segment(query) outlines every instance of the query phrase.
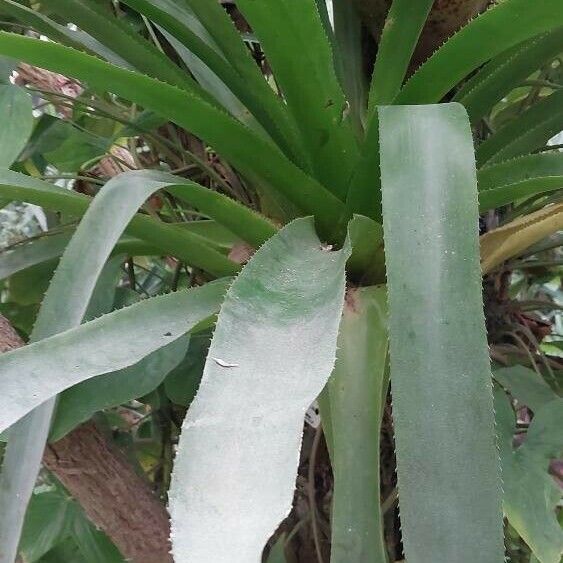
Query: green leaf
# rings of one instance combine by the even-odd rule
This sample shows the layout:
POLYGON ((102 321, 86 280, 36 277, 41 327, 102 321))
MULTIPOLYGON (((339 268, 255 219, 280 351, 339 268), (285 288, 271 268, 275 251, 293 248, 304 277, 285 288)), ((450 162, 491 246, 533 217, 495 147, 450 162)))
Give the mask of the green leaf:
POLYGON ((352 248, 352 254, 349 259, 347 265, 347 272, 353 281, 361 281, 363 285, 381 283, 385 283, 385 262, 383 246, 383 230, 382 226, 371 219, 361 215, 354 215, 348 226, 348 232, 352 248))
POLYGON ((384 228, 389 295, 391 378, 402 535, 406 559, 411 563, 473 563, 476 548, 483 563, 500 563, 504 562, 499 464, 495 440, 488 347, 485 333, 479 262, 477 192, 471 132, 466 113, 458 103, 430 106, 390 106, 379 109, 384 228))
POLYGON ((112 142, 110 138, 104 138, 77 127, 67 121, 48 115, 43 115, 31 139, 22 155, 22 159, 29 158, 39 155, 52 165, 60 172, 76 173, 86 163, 104 155, 110 150, 112 142))
POLYGON ((563 25, 563 13, 559 0, 537 0, 532 4, 527 0, 503 0, 470 22, 452 37, 426 61, 407 82, 395 100, 399 104, 421 104, 438 102, 458 83, 485 62, 513 46, 539 34, 563 25))
MULTIPOLYGON (((161 186, 158 182, 132 182, 119 176, 112 179, 97 194, 67 247, 54 275, 41 307, 30 340, 40 347, 45 344, 40 341, 53 335, 76 327, 82 322, 99 275, 115 244, 142 203, 161 186)), ((14 558, 25 510, 38 472, 54 409, 56 394, 68 387, 83 380, 79 370, 80 362, 74 359, 74 380, 64 373, 64 363, 57 365, 56 353, 39 361, 34 381, 32 364, 25 363, 16 370, 27 369, 27 387, 10 380, 9 369, 4 372, 0 382, 7 398, 11 388, 15 395, 11 404, 13 411, 5 410, 8 422, 0 431, 18 422, 10 432, 0 482, 0 509, 5 517, 0 524, 0 543, 4 550, 0 561, 10 561, 14 558), (58 375, 60 388, 56 387, 57 377, 41 375, 41 365, 53 367, 58 375), (52 394, 48 392, 48 384, 55 384, 52 394), (21 471, 22 458, 26 460, 25 471, 21 471), (18 398, 22 393, 27 395, 27 402, 18 398)), ((122 365, 109 363, 114 355, 108 352, 105 371, 90 373, 90 377, 129 366, 163 345, 167 338, 161 336, 159 344, 128 364, 122 365)), ((78 352, 80 345, 69 345, 66 354, 78 352)), ((44 193, 52 193, 54 186, 42 186, 44 193)), ((0 365, 11 360, 6 353, 0 360, 0 365)), ((15 352, 24 354, 34 347, 29 346, 15 352)), ((151 232, 158 232, 159 222, 155 220, 151 232)), ((206 256, 212 251, 204 246, 206 256)), ((129 347, 123 346, 121 351, 126 353, 129 347)), ((91 344, 87 341, 81 343, 87 347, 91 344)))
MULTIPOLYGON (((192 265, 197 266, 217 276, 230 275, 238 271, 238 266, 214 249, 207 245, 205 240, 187 230, 165 224, 147 216, 138 214, 132 218, 126 230, 130 234, 141 238, 192 265)), ((13 171, 0 170, 0 193, 12 199, 36 204, 43 207, 79 216, 84 215, 93 200, 91 198, 13 171)), ((105 185, 112 187, 106 188, 117 196, 121 191, 124 195, 128 189, 142 190, 143 186, 150 191, 162 188, 163 183, 151 178, 152 171, 145 171, 135 171, 122 174, 113 178, 105 185), (139 184, 140 179, 143 183, 139 184)))
POLYGON ((370 114, 374 111, 377 105, 391 103, 399 92, 407 72, 412 55, 425 22, 432 6, 434 0, 422 0, 413 4, 410 0, 394 0, 387 15, 378 47, 377 55, 372 77, 369 102, 370 114))
POLYGON ((502 368, 493 371, 493 376, 495 380, 507 390, 520 404, 529 407, 535 414, 546 404, 558 398, 557 396, 541 376, 536 372, 530 369, 520 365, 502 368))
POLYGON ((181 338, 157 350, 132 365, 121 370, 95 377, 73 386, 62 393, 59 399, 49 438, 50 442, 56 442, 81 423, 91 418, 93 414, 101 410, 119 405, 146 395, 158 387, 164 379, 181 361, 185 355, 189 338, 181 338))
POLYGON ((33 118, 31 98, 24 90, 16 86, 9 84, 0 84, 0 110, 2 117, 2 127, 0 130, 0 167, 9 167, 18 157, 20 153, 25 146, 32 131, 33 125, 33 118))
MULTIPOLYGON (((41 283, 41 275, 33 276, 25 270, 46 262, 54 263, 53 259, 60 258, 72 235, 74 230, 65 231, 58 233, 45 232, 44 236, 27 240, 0 252, 0 280, 21 272, 22 276, 11 285, 10 291, 11 295, 14 289, 18 289, 18 283, 29 281, 35 283, 41 283), (26 280, 26 277, 37 277, 38 279, 26 280)), ((236 244, 242 240, 213 220, 199 220, 185 223, 176 223, 176 227, 189 232, 203 239, 205 243, 217 250, 228 252, 236 244)), ((158 246, 154 246, 134 237, 125 235, 121 237, 115 246, 112 255, 123 254, 129 256, 157 256, 165 253, 158 246)), ((50 276, 48 267, 46 276, 50 276)), ((44 291, 40 293, 41 297, 44 291)))
POLYGON ((49 282, 57 265, 57 260, 48 260, 29 267, 14 274, 9 281, 9 298, 13 301, 21 305, 40 304, 47 289, 49 282))
POLYGON ((476 122, 490 111, 494 105, 502 99, 504 95, 518 86, 538 69, 555 57, 561 50, 563 42, 563 27, 562 27, 520 43, 513 48, 499 55, 480 70, 477 74, 467 81, 455 95, 454 100, 464 104, 472 122, 476 122))
POLYGON ((172 519, 172 539, 175 562, 206 561, 240 563, 259 560, 266 541, 291 507, 305 411, 322 389, 333 367, 339 321, 344 299, 344 266, 349 254, 348 244, 342 251, 332 252, 316 237, 311 219, 298 219, 287 226, 258 250, 232 285, 221 309, 199 389, 184 422, 172 480, 169 505, 172 519))
MULTIPOLYGON (((48 402, 19 424, 8 436, 9 442, 0 477, 0 501, 4 507, 3 511, 5 519, 0 526, 0 534, 4 537, 9 537, 9 543, 3 542, 4 550, 0 555, 2 559, 10 560, 15 552, 26 509, 37 475, 46 437, 45 430, 52 407, 48 402), (21 464, 22 451, 25 458, 24 471, 21 464)), ((108 310, 111 305, 122 259, 116 257, 105 265, 98 278, 89 303, 85 311, 84 317, 89 319, 108 310)), ((31 340, 36 336, 36 330, 31 333, 31 340)))
POLYGON ((90 86, 107 89, 110 84, 112 92, 131 100, 166 117, 206 141, 250 179, 275 198, 277 194, 281 194, 304 212, 314 214, 324 235, 331 233, 343 209, 342 203, 326 189, 285 158, 277 148, 254 133, 223 111, 209 104, 198 96, 146 76, 121 69, 90 56, 62 46, 3 32, 0 32, 0 53, 70 76, 86 81, 90 86))
POLYGON ((286 535, 282 534, 272 548, 265 563, 287 563, 284 548, 286 540, 286 535))
POLYGON ((130 172, 120 176, 125 179, 125 175, 135 181, 160 183, 162 189, 167 189, 177 198, 189 204, 216 221, 247 242, 255 246, 259 246, 276 233, 277 229, 271 221, 234 200, 224 195, 204 187, 198 184, 170 174, 151 170, 145 170, 136 172, 130 172))
MULTIPOLYGON (((27 563, 31 563, 38 560, 43 561, 43 554, 55 552, 62 543, 71 542, 77 551, 82 554, 81 562, 117 563, 123 561, 117 549, 107 537, 90 523, 82 509, 60 486, 46 484, 37 488, 32 497, 26 519, 19 548, 19 556, 27 563)), ((62 558, 58 562, 70 563, 70 559, 62 558)))
POLYGON ((71 29, 70 27, 57 23, 40 12, 12 0, 0 0, 0 9, 11 17, 13 17, 54 41, 80 49, 85 49, 89 52, 95 53, 109 61, 119 66, 126 68, 132 67, 123 59, 113 52, 106 46, 87 34, 83 31, 78 29, 71 29))
POLYGON ((348 290, 339 331, 337 359, 335 367, 324 391, 325 398, 320 402, 323 425, 329 420, 334 486, 332 513, 331 563, 387 563, 387 559, 380 508, 380 487, 379 472, 380 446, 379 442, 380 426, 388 381, 386 377, 386 361, 388 349, 387 324, 387 294, 384 286, 348 290), (322 409, 327 400, 329 409, 322 409))
POLYGON ((330 43, 326 35, 314 0, 282 0, 267 3, 250 0, 239 0, 237 6, 241 11, 259 40, 298 127, 315 177, 340 199, 345 200, 347 186, 359 153, 349 114, 349 105, 344 96, 336 76, 330 43))
POLYGON ((479 205, 481 211, 496 208, 533 195, 563 188, 563 153, 556 152, 546 153, 527 155, 515 158, 482 168, 478 171, 479 205))
POLYGON ((32 495, 28 512, 22 533, 19 550, 19 554, 27 563, 36 561, 66 537, 69 533, 69 527, 73 516, 72 512, 74 503, 70 497, 64 496, 59 492, 46 492, 32 495))
POLYGON ((563 127, 563 88, 546 97, 526 110, 516 118, 510 121, 478 146, 476 152, 477 163, 479 167, 496 163, 514 157, 524 155, 544 146, 551 137, 560 132, 563 127))
MULTIPOLYGON (((234 94, 228 86, 204 63, 195 55, 180 41, 162 27, 156 26, 177 53, 180 58, 200 85, 208 92, 234 117, 258 133, 266 135, 265 131, 252 114, 234 94)), ((229 69, 229 72, 233 72, 224 59, 212 49, 209 49, 209 56, 217 59, 229 69)), ((246 85, 243 89, 245 93, 250 92, 246 85)), ((177 23, 176 18, 170 17, 172 22, 177 23)), ((208 56, 203 60, 209 60, 208 56)), ((259 106, 261 110, 263 106, 259 106)))
POLYGON ((188 407, 195 396, 200 383, 210 342, 210 338, 206 333, 191 335, 187 353, 180 363, 167 376, 164 382, 164 388, 167 396, 174 403, 188 407))
POLYGON ((381 206, 380 165, 379 158, 379 133, 377 112, 373 112, 362 148, 362 153, 349 186, 346 202, 346 218, 351 217, 353 213, 364 215, 380 223, 382 217, 381 206))
MULTIPOLYGON (((337 74, 346 98, 350 105, 350 114, 353 126, 358 136, 363 136, 363 123, 365 119, 366 107, 367 86, 364 69, 362 33, 362 24, 359 16, 353 4, 347 0, 334 0, 332 4, 334 27, 334 33, 330 27, 330 22, 324 24, 323 28, 331 43, 337 74)), ((323 23, 327 9, 326 3, 322 0, 324 7, 319 7, 320 1, 315 2, 323 23)))
POLYGON ((116 372, 133 365, 153 352, 174 342, 217 311, 229 281, 219 280, 200 287, 151 298, 103 316, 72 329, 41 340, 24 347, 0 356, 2 395, 1 402, 3 411, 0 415, 0 431, 5 430, 29 411, 60 392, 87 379, 103 374, 116 372), (21 369, 26 370, 26 380, 21 380, 21 369))
POLYGON ((306 164, 301 153, 300 140, 294 123, 281 98, 276 95, 261 73, 259 68, 223 6, 207 0, 180 0, 173 2, 169 0, 131 0, 141 9, 146 12, 148 3, 156 7, 151 9, 151 18, 156 16, 156 9, 161 12, 158 21, 226 82, 276 141, 282 150, 301 166, 306 168, 306 164), (193 31, 196 35, 220 54, 229 64, 221 64, 190 37, 189 31, 193 31), (184 30, 180 31, 179 21, 184 26, 184 30), (169 17, 163 18, 162 13, 166 13, 169 17), (235 79, 238 74, 240 83, 235 79))
POLYGON ((514 451, 512 444, 515 431, 515 417, 504 391, 495 390, 495 405, 502 462, 504 497, 504 510, 510 523, 526 542, 541 563, 559 563, 563 552, 563 533, 555 515, 555 509, 562 496, 560 488, 548 471, 549 461, 563 454, 563 441, 560 436, 563 425, 563 399, 557 399, 544 404, 536 413, 527 433, 525 442, 514 451))
POLYGON ((127 24, 114 17, 113 10, 109 10, 92 0, 49 0, 49 7, 61 17, 79 27, 126 61, 134 68, 143 73, 163 81, 197 93, 204 98, 211 99, 188 74, 184 72, 178 67, 166 56, 140 34, 127 24))
MULTIPOLYGON (((165 35, 183 59, 200 84, 241 121, 252 125, 251 115, 255 117, 258 121, 290 158, 296 157, 296 134, 281 101, 259 73, 258 68, 245 51, 242 55, 241 66, 244 70, 240 75, 240 69, 230 64, 211 35, 198 19, 186 2, 178 2, 170 0, 127 0, 127 4, 145 15, 167 31, 165 35)), ((245 49, 241 40, 235 37, 237 44, 245 49)), ((227 17, 225 13, 219 13, 222 19, 227 17)))

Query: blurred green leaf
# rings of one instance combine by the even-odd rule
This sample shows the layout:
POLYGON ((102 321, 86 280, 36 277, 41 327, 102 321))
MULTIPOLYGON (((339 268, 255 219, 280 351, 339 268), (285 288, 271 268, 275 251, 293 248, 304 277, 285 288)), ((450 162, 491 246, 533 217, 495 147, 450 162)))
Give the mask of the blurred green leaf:
POLYGON ((535 414, 544 406, 558 397, 545 381, 540 374, 530 369, 520 365, 510 367, 500 368, 493 371, 493 378, 508 391, 520 404, 529 407, 535 414))
POLYGON ((559 563, 563 552, 563 532, 555 516, 555 508, 563 495, 560 488, 548 471, 549 461, 563 454, 563 439, 561 435, 563 424, 563 399, 557 399, 546 403, 537 410, 523 444, 516 449, 512 446, 515 429, 515 417, 509 402, 504 392, 497 389, 495 393, 495 407, 503 473, 504 509, 510 523, 518 532, 530 547, 541 563, 559 563))
POLYGON ((10 167, 17 158, 22 150, 25 146, 32 131, 33 123, 32 105, 30 96, 22 88, 9 84, 0 84, 0 110, 2 117, 2 126, 0 129, 0 167, 10 167))
POLYGON ((181 362, 168 374, 164 382, 165 391, 169 399, 176 404, 188 407, 195 396, 200 383, 210 342, 210 335, 205 333, 192 334, 190 338, 188 350, 181 362))

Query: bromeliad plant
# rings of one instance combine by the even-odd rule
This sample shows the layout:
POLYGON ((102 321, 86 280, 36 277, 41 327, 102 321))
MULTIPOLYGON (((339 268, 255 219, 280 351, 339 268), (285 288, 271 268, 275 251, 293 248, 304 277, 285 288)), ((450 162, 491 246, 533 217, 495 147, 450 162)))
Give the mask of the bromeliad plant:
MULTIPOLYGON (((259 562, 265 543, 291 508, 305 412, 317 396, 334 475, 331 562, 387 562, 379 481, 379 430, 391 378, 402 541, 408 563, 504 562, 502 495, 488 351, 482 306, 478 235, 478 214, 523 201, 533 213, 493 234, 481 248, 482 268, 490 270, 563 226, 560 194, 563 172, 561 153, 544 151, 547 141, 563 128, 563 93, 545 75, 563 47, 563 13, 559 0, 503 0, 468 23, 416 69, 419 38, 434 2, 394 0, 381 29, 371 30, 378 41, 373 70, 367 71, 360 15, 346 0, 333 0, 333 13, 315 0, 237 0, 239 31, 223 7, 214 0, 126 0, 119 5, 95 0, 48 0, 40 8, 11 0, 0 0, 4 13, 52 41, 0 32, 0 54, 72 78, 109 106, 143 108, 146 119, 171 123, 198 138, 235 172, 240 191, 224 192, 160 169, 130 171, 110 179, 93 198, 7 168, 0 171, 0 197, 28 202, 81 219, 75 231, 39 243, 41 256, 61 257, 34 324, 29 345, 0 357, 0 430, 8 432, 0 484, 0 561, 12 563, 47 439, 58 439, 80 422, 67 415, 61 393, 89 383, 90 413, 150 392, 142 386, 129 396, 119 395, 120 381, 131 381, 131 368, 155 354, 180 359, 186 352, 186 335, 215 325, 201 382, 183 423, 169 496, 175 562, 259 562), (111 255, 170 256, 187 265, 194 287, 150 298, 110 313, 99 301, 100 287, 115 286, 111 255), (197 212, 207 219, 179 225, 144 203, 156 193, 170 200, 184 213, 197 212), (256 251, 244 267, 225 252, 225 238, 256 251), (118 398, 109 404, 97 384, 101 374, 118 398), (145 22, 148 38, 133 27, 135 21, 145 22), (527 79, 525 95, 509 99, 527 79)), ((531 532, 529 515, 508 480, 512 495, 503 512, 542 563, 557 563, 562 538, 552 526, 549 537, 531 532)), ((510 408, 501 392, 502 420, 505 481, 519 472, 512 465, 510 408)), ((9 108, 29 107, 25 91, 6 84, 1 95, 14 97, 9 108)), ((2 162, 8 168, 26 142, 29 131, 13 135, 15 151, 2 162)), ((561 413, 561 402, 549 387, 548 411, 561 413)), ((171 149, 157 134, 159 150, 171 149)))

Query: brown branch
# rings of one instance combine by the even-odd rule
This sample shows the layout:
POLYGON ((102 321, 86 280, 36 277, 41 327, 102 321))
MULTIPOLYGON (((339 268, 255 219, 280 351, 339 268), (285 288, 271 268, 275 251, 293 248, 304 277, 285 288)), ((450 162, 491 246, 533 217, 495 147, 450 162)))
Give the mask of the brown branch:
MULTIPOLYGON (((86 514, 94 524, 104 531, 119 549, 126 559, 135 563, 163 563, 172 562, 169 540, 169 519, 165 507, 154 494, 148 482, 138 475, 122 453, 112 444, 107 441, 93 423, 89 422, 75 429, 57 442, 48 446, 44 454, 43 463, 64 485, 73 497, 80 503, 86 514)), ((24 342, 5 318, 0 314, 0 353, 23 346, 24 342)))

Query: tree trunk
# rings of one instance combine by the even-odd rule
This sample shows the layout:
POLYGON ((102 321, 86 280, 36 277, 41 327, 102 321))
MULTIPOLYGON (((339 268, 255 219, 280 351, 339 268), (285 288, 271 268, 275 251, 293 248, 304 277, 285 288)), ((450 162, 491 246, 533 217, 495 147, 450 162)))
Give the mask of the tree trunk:
MULTIPOLYGON (((146 481, 136 473, 123 454, 107 441, 94 424, 89 422, 75 429, 56 443, 48 445, 44 454, 43 463, 64 485, 70 493, 80 504, 93 523, 106 533, 127 560, 137 563, 163 563, 172 562, 169 540, 169 519, 165 507, 155 495, 146 481)), ((4 317, 0 314, 0 353, 25 345, 23 341, 4 317)))

